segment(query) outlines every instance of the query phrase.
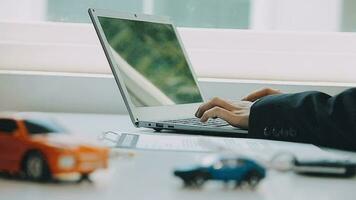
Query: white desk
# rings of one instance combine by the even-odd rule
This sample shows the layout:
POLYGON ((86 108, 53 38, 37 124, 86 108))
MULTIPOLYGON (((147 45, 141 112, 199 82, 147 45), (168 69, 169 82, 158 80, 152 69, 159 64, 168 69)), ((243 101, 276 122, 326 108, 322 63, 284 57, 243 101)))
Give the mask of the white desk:
MULTIPOLYGON (((204 200, 215 199, 269 199, 273 200, 312 199, 344 199, 355 200, 356 190, 356 178, 352 179, 340 179, 318 178, 301 176, 290 173, 280 173, 271 171, 255 191, 236 189, 237 190, 223 188, 223 184, 210 182, 201 189, 187 189, 183 188, 180 180, 172 176, 172 170, 174 167, 194 162, 205 154, 199 153, 173 152, 143 151, 137 151, 135 157, 129 160, 115 160, 110 163, 110 169, 94 173, 92 177, 94 183, 90 184, 85 182, 80 184, 72 183, 53 183, 45 184, 14 180, 0 179, 0 199, 5 200, 48 199, 46 200, 67 199, 83 199, 87 200, 96 199, 102 200, 107 199, 127 200, 142 199, 166 200, 171 199, 183 200, 192 199, 196 200, 200 199, 204 200)), ((128 116, 121 115, 90 115, 68 114, 52 114, 53 117, 73 131, 87 134, 95 138, 100 132, 111 130, 131 131, 135 129, 130 122, 128 116)))

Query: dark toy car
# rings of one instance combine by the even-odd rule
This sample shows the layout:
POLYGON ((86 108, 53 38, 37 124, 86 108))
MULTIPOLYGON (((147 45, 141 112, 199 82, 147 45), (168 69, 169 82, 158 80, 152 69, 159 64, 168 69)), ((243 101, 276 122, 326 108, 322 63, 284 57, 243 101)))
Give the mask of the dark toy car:
POLYGON ((201 165, 182 168, 177 169, 174 171, 174 175, 180 177, 183 181, 186 186, 200 186, 204 184, 208 180, 215 180, 222 181, 226 183, 230 182, 234 182, 236 187, 246 183, 253 188, 258 184, 260 180, 264 178, 266 174, 266 169, 252 160, 244 158, 236 157, 219 157, 221 158, 216 158, 209 162, 201 165))

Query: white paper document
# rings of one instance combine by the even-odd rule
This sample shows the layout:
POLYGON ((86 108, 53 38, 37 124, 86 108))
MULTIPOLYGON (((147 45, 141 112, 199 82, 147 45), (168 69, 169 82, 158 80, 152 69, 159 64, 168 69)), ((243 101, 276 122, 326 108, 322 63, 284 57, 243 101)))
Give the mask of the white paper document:
POLYGON ((108 132, 104 136, 109 146, 119 148, 127 148, 151 150, 181 151, 202 152, 231 152, 245 156, 255 157, 261 159, 269 159, 278 153, 291 153, 301 159, 319 159, 323 158, 328 159, 345 159, 333 153, 325 151, 314 145, 297 143, 266 140, 255 139, 235 138, 214 137, 202 136, 174 135, 165 135, 157 134, 157 135, 138 133, 120 133, 108 132))

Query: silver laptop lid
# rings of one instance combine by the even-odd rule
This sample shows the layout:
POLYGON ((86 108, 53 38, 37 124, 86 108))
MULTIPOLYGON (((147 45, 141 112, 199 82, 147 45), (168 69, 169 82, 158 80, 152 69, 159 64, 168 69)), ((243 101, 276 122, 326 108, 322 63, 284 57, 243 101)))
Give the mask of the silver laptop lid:
POLYGON ((203 100, 200 90, 183 46, 174 26, 168 19, 148 15, 128 14, 119 14, 115 12, 105 10, 89 9, 89 12, 100 39, 111 68, 119 87, 133 122, 142 121, 176 119, 180 118, 193 117, 196 108, 203 100))

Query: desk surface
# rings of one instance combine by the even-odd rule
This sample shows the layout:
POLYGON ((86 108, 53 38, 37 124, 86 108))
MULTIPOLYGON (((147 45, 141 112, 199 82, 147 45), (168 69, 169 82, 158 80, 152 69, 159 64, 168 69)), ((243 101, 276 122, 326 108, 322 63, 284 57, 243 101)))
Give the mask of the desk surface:
MULTIPOLYGON (((111 162, 109 170, 104 170, 94 173, 92 177, 93 183, 89 183, 85 182, 80 184, 72 183, 52 183, 46 184, 15 180, 11 180, 0 178, 0 199, 22 200, 31 199, 83 199, 87 200, 94 199, 149 199, 162 200, 172 199, 183 200, 192 199, 196 200, 201 199, 205 200, 212 199, 269 199, 273 200, 298 199, 355 199, 356 178, 350 179, 338 179, 307 177, 296 175, 292 173, 282 173, 270 171, 266 177, 255 191, 244 189, 226 189, 222 184, 211 182, 207 184, 201 189, 189 189, 183 188, 180 181, 172 176, 172 169, 176 166, 196 161, 206 154, 200 153, 174 152, 144 151, 137 151, 135 156, 131 159, 125 160, 116 159, 111 162)), ((76 132, 85 133, 91 137, 96 137, 100 132, 111 130, 130 131, 135 130, 127 116, 123 115, 91 115, 69 114, 50 114, 56 119, 71 130, 76 132)))

